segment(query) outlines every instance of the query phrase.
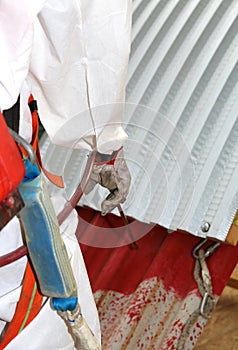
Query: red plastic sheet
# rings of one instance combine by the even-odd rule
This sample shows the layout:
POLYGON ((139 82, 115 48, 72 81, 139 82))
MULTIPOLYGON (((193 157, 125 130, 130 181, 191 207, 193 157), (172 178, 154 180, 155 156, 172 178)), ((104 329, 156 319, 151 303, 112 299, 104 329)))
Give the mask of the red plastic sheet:
MULTIPOLYGON (((138 249, 133 249, 128 245, 119 246, 128 241, 128 231, 125 227, 118 231, 114 228, 123 225, 121 218, 111 215, 103 217, 99 213, 87 208, 79 208, 80 219, 77 236, 80 243, 99 312, 102 331, 103 348, 107 350, 138 349, 163 350, 176 349, 177 342, 186 321, 190 314, 199 306, 201 299, 193 277, 194 261, 192 254, 193 249, 201 239, 179 232, 168 233, 166 229, 134 221, 131 226, 131 234, 136 238, 139 231, 149 232, 137 241, 138 249), (102 248, 103 244, 114 245, 118 245, 114 248, 102 248), (104 235, 100 227, 106 228, 108 240, 104 235)), ((219 297, 229 278, 238 260, 238 248, 222 244, 207 261, 212 278, 214 294, 219 297)), ((206 322, 201 316, 189 335, 186 349, 192 349, 206 322)))

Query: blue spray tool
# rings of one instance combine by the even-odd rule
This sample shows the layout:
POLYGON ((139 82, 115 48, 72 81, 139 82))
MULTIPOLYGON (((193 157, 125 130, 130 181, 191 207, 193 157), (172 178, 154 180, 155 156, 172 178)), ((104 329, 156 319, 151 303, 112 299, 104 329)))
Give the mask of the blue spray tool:
POLYGON ((25 160, 26 175, 22 183, 19 187, 20 192, 25 204, 24 208, 20 213, 20 218, 24 228, 26 242, 30 258, 37 276, 39 284, 42 294, 47 296, 60 298, 77 297, 77 287, 64 243, 61 237, 57 218, 49 196, 48 190, 36 163, 33 164, 29 159, 25 160))

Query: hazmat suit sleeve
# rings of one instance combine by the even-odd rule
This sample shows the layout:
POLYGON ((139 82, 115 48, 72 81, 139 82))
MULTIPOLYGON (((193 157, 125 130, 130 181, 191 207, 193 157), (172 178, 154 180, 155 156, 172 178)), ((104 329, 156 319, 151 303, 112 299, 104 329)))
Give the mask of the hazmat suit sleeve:
POLYGON ((28 80, 31 84, 33 93, 38 102, 40 115, 42 123, 53 143, 66 147, 91 149, 96 149, 103 153, 108 153, 119 148, 127 137, 121 125, 123 114, 127 68, 130 48, 131 14, 131 0, 80 0, 47 0, 34 25, 34 33, 29 76, 28 80))
POLYGON ((43 7, 45 0, 37 0, 33 1, 29 0, 0 0, 0 112, 11 107, 15 104, 28 73, 32 46, 33 34, 33 23, 37 15, 43 7))

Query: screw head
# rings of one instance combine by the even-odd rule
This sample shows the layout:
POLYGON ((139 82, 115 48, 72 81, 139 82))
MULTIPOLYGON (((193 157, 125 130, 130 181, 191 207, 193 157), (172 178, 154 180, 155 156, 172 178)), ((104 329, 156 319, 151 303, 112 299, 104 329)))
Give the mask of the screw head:
POLYGON ((210 223, 206 222, 204 222, 201 226, 201 231, 204 232, 208 232, 210 228, 210 223))

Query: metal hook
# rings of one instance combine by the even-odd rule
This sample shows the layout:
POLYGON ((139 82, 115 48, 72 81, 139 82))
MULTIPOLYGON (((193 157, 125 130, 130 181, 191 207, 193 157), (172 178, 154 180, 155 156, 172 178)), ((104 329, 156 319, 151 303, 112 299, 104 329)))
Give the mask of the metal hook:
POLYGON ((204 257, 205 255, 205 258, 209 257, 221 244, 220 242, 217 242, 215 243, 209 247, 208 248, 206 251, 204 257))
POLYGON ((197 255, 198 250, 209 240, 206 238, 204 239, 202 239, 193 250, 193 254, 192 252, 194 258, 197 259, 200 257, 197 255))
MULTIPOLYGON (((204 240, 203 238, 193 250, 193 256, 195 259, 199 259, 199 257, 197 253, 199 250, 208 240, 206 237, 204 240)), ((220 245, 221 243, 219 242, 217 242, 215 243, 209 247, 207 249, 204 255, 205 258, 209 257, 220 245)))
POLYGON ((34 151, 31 145, 23 138, 20 135, 10 128, 8 128, 11 135, 17 143, 19 143, 26 151, 32 164, 34 164, 36 161, 36 156, 34 151))

